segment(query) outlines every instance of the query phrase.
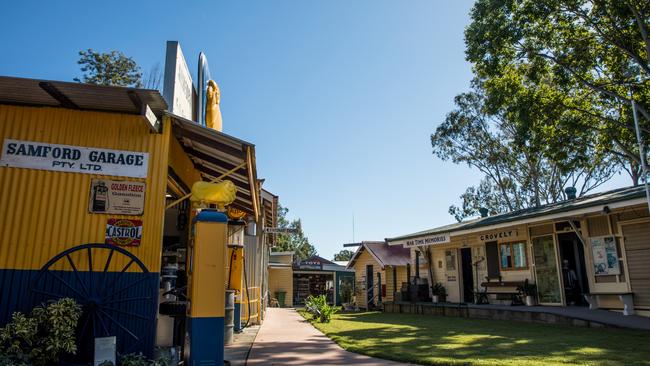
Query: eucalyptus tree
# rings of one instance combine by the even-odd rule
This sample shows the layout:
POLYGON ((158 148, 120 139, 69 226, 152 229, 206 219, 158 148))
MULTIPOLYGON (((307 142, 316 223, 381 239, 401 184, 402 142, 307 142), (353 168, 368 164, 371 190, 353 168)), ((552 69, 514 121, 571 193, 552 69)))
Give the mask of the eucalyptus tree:
POLYGON ((302 224, 300 219, 291 220, 287 219, 288 208, 278 205, 277 213, 278 219, 277 226, 280 228, 285 228, 296 229, 295 234, 276 234, 276 244, 273 251, 287 251, 294 252, 295 257, 300 260, 303 260, 317 254, 317 250, 309 241, 308 237, 305 236, 302 228, 302 224))
POLYGON ((630 174, 634 184, 638 184, 641 171, 639 153, 631 110, 631 99, 635 100, 640 117, 640 127, 646 147, 650 136, 650 28, 650 2, 627 0, 477 0, 471 12, 471 23, 465 31, 467 59, 472 63, 476 78, 481 84, 486 96, 485 105, 487 113, 528 113, 526 103, 513 102, 512 97, 543 92, 543 97, 535 98, 536 106, 531 111, 550 109, 558 111, 556 119, 545 119, 536 131, 558 157, 573 154, 573 150, 579 148, 578 141, 589 145, 585 148, 612 155, 612 159, 630 174))
POLYGON ((518 108, 502 109, 487 113, 486 98, 480 85, 475 83, 473 91, 458 95, 455 99, 456 109, 450 112, 431 136, 433 153, 443 160, 449 160, 457 164, 465 164, 480 171, 485 176, 478 186, 470 186, 461 196, 462 203, 460 207, 453 205, 448 210, 458 221, 477 214, 480 208, 486 208, 492 213, 502 213, 557 202, 566 198, 564 188, 569 186, 576 187, 578 195, 583 195, 609 180, 616 170, 612 156, 593 147, 589 140, 596 138, 592 130, 583 131, 579 136, 555 133, 555 138, 568 146, 574 145, 574 149, 565 149, 559 152, 548 141, 547 123, 551 120, 571 118, 560 109, 540 108, 536 102, 544 93, 525 93, 521 91, 511 94, 513 104, 518 108))

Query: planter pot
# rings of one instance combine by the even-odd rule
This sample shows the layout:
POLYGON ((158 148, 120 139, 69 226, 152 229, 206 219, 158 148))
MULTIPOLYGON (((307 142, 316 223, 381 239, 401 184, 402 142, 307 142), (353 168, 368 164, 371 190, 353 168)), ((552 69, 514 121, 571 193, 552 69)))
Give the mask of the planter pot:
POLYGON ((534 306, 536 304, 534 296, 528 295, 525 298, 525 302, 526 306, 534 306))
POLYGON ((439 297, 438 295, 433 295, 432 298, 432 302, 435 303, 439 303, 440 298, 439 297))

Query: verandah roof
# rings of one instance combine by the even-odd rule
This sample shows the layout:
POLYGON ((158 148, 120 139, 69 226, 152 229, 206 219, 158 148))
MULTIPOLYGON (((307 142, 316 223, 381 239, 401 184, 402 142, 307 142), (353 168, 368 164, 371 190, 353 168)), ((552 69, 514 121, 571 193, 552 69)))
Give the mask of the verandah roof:
POLYGON ((518 210, 510 212, 443 226, 437 228, 385 239, 391 245, 401 245, 405 240, 441 234, 447 234, 460 235, 472 232, 527 223, 533 221, 541 221, 549 219, 554 219, 592 212, 602 211, 604 205, 613 208, 620 205, 642 204, 646 202, 644 186, 636 186, 621 188, 605 192, 582 196, 578 198, 532 208, 518 210))
POLYGON ((234 169, 233 173, 224 178, 233 182, 237 189, 236 199, 232 206, 258 218, 260 213, 259 184, 257 178, 255 155, 255 148, 253 144, 200 125, 196 123, 170 113, 166 113, 172 121, 172 133, 180 143, 184 151, 191 159, 195 167, 201 174, 205 181, 210 181, 234 169))

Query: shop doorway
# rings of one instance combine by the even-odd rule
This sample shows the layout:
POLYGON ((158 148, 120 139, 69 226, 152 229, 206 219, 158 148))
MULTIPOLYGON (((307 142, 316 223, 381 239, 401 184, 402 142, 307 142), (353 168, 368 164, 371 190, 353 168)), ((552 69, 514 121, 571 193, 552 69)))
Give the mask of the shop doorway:
POLYGON ((463 293, 463 300, 465 303, 469 303, 473 302, 473 292, 474 286, 472 265, 472 261, 471 248, 461 248, 461 269, 462 273, 463 293))
POLYGON ((563 289, 567 306, 587 306, 588 304, 583 295, 589 293, 589 288, 586 270, 584 249, 582 244, 575 232, 558 234, 558 240, 560 255, 561 270, 564 288, 563 289))
POLYGON ((373 265, 367 265, 366 268, 366 287, 367 297, 366 302, 368 307, 372 306, 371 305, 372 300, 374 296, 374 280, 373 276, 374 272, 373 269, 373 265))
POLYGON ((539 303, 543 305, 558 305, 562 304, 562 294, 560 286, 560 279, 557 264, 556 248, 554 239, 554 235, 545 235, 532 238, 538 298, 539 303))
POLYGON ((309 295, 317 296, 325 294, 327 303, 332 303, 334 299, 333 297, 334 285, 334 277, 332 273, 304 272, 294 272, 293 279, 293 301, 294 305, 299 306, 304 305, 306 300, 309 295))

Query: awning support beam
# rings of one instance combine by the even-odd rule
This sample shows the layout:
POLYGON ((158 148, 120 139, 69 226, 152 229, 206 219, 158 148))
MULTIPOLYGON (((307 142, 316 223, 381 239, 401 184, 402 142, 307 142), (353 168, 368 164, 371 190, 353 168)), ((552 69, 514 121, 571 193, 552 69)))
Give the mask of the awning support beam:
POLYGON ((569 219, 568 221, 572 229, 582 244, 584 248, 586 248, 586 244, 585 241, 580 232, 577 228, 573 220, 574 219, 569 219))
POLYGON ((248 172, 250 188, 251 197, 252 201, 255 220, 256 222, 259 218, 258 195, 257 182, 254 181, 253 170, 253 157, 252 150, 249 145, 246 149, 246 156, 247 158, 245 164, 249 165, 248 166, 248 172))
POLYGON ((61 106, 65 108, 76 109, 80 109, 78 105, 73 102, 64 94, 55 87, 52 83, 48 82, 39 82, 39 86, 53 98, 60 103, 61 106))
MULTIPOLYGON (((244 161, 244 162, 225 173, 224 173, 218 177, 210 181, 210 183, 215 183, 222 180, 224 178, 234 173, 238 170, 246 166, 248 161, 244 161)), ((191 192, 178 199, 165 207, 168 209, 189 198, 192 194, 191 192)))

